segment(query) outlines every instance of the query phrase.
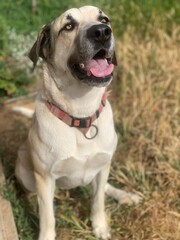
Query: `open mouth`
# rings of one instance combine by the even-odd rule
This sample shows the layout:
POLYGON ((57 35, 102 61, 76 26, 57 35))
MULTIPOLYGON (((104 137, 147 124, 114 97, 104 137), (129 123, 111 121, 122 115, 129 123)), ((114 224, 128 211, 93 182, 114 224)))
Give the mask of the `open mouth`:
POLYGON ((108 84, 111 81, 114 68, 114 66, 112 63, 112 58, 111 56, 107 56, 109 55, 105 49, 102 49, 98 51, 92 59, 82 62, 75 64, 70 65, 70 66, 72 70, 81 81, 83 81, 89 85, 94 86, 104 86, 108 84))

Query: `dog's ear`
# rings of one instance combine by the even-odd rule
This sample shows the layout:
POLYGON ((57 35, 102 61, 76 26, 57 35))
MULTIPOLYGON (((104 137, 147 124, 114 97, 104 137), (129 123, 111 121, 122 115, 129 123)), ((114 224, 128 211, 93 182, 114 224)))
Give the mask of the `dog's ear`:
POLYGON ((112 60, 112 63, 117 66, 118 64, 117 63, 117 59, 115 51, 114 52, 112 60))
POLYGON ((50 56, 51 39, 50 32, 50 24, 47 24, 42 27, 38 34, 37 40, 36 41, 32 47, 28 55, 32 62, 33 62, 34 67, 34 69, 36 65, 39 58, 40 56, 43 60, 47 60, 50 56))

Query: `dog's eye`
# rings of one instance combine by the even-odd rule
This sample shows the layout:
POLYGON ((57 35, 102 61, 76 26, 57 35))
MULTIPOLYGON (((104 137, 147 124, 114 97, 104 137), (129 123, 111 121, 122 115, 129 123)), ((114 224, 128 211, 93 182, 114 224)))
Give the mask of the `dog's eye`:
POLYGON ((106 24, 110 23, 110 21, 107 17, 103 17, 100 21, 102 22, 100 23, 106 24))
POLYGON ((67 23, 69 24, 65 25, 64 29, 68 31, 75 29, 74 28, 73 24, 71 24, 67 23))

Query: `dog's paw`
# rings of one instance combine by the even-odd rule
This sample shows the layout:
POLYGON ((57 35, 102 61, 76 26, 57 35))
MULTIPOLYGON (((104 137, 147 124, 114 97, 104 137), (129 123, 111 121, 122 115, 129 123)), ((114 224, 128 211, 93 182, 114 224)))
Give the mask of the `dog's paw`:
POLYGON ((131 205, 136 204, 136 205, 142 202, 143 198, 143 195, 140 195, 142 196, 129 192, 127 192, 125 191, 112 186, 111 184, 107 183, 106 186, 105 191, 107 195, 113 198, 120 204, 126 204, 131 205))
POLYGON ((105 214, 97 214, 93 216, 91 216, 91 218, 93 230, 94 235, 99 239, 107 240, 111 239, 110 228, 108 226, 107 219, 105 214))
POLYGON ((140 203, 141 203, 143 198, 140 196, 136 194, 130 193, 125 193, 125 194, 120 196, 118 200, 119 204, 126 204, 131 205, 135 204, 136 205, 140 203))
POLYGON ((93 229, 93 234, 94 232, 95 237, 99 238, 97 239, 107 240, 111 239, 111 236, 109 228, 106 226, 98 226, 93 229))
POLYGON ((56 235, 55 232, 41 232, 39 237, 38 240, 55 240, 56 235))

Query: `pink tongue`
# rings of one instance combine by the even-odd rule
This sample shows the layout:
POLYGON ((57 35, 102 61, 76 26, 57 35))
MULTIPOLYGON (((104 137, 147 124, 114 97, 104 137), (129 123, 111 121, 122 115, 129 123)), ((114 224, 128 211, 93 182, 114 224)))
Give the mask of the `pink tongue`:
POLYGON ((86 64, 86 68, 93 76, 101 78, 101 77, 105 77, 109 75, 113 72, 114 68, 114 65, 112 64, 108 64, 107 60, 105 59, 96 59, 98 60, 91 59, 93 60, 89 60, 86 64))

